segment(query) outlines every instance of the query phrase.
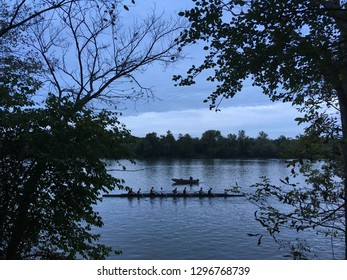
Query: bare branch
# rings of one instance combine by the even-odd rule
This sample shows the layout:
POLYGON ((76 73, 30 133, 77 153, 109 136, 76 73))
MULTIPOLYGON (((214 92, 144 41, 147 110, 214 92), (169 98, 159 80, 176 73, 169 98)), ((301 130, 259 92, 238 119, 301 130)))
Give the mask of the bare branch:
POLYGON ((31 14, 27 15, 26 12, 28 11, 23 11, 25 8, 25 4, 26 0, 22 0, 18 5, 14 7, 14 12, 10 19, 8 24, 5 23, 4 25, 0 30, 0 37, 4 36, 6 34, 10 31, 26 24, 30 21, 38 17, 39 17, 48 12, 59 8, 69 3, 74 2, 74 0, 62 0, 55 3, 55 1, 50 2, 52 4, 47 6, 43 5, 41 10, 35 11, 31 14), (17 22, 16 23, 16 19, 18 19, 19 15, 22 15, 25 14, 25 16, 17 22))
POLYGON ((137 20, 130 26, 121 25, 119 13, 114 5, 111 9, 106 5, 96 4, 93 0, 82 6, 77 0, 56 11, 49 24, 49 28, 40 28, 44 32, 36 33, 37 47, 43 56, 49 70, 49 75, 52 80, 52 84, 56 87, 60 97, 65 93, 79 106, 84 106, 92 100, 97 99, 105 103, 119 102, 121 98, 130 99, 136 99, 136 93, 139 98, 145 93, 153 94, 150 88, 142 87, 132 74, 144 72, 146 66, 156 62, 160 62, 166 65, 176 62, 180 57, 175 38, 183 27, 182 21, 164 20, 163 15, 156 16, 154 13, 144 20, 137 20), (125 85, 134 83, 130 88, 125 85), (52 61, 56 62, 53 68, 52 61), (56 30, 52 31, 54 25, 56 30))

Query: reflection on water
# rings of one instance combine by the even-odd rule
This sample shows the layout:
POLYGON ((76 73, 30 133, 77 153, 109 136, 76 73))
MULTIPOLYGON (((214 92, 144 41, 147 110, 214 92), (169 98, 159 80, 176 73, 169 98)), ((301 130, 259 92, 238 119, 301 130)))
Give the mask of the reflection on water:
MULTIPOLYGON (((254 212, 257 208, 244 197, 238 198, 153 198, 134 199, 120 198, 106 198, 97 207, 104 220, 105 226, 97 231, 101 234, 101 241, 117 250, 123 250, 123 255, 110 257, 114 259, 283 259, 286 252, 278 249, 278 245, 265 234, 261 245, 257 247, 257 238, 247 235, 251 233, 265 233, 263 228, 254 219, 254 212)), ((276 160, 162 160, 141 162, 134 166, 129 165, 127 168, 141 170, 136 172, 113 172, 114 176, 124 178, 127 184, 135 190, 141 187, 144 192, 154 186, 158 191, 161 187, 166 192, 172 192, 171 177, 186 178, 190 176, 199 178, 201 182, 199 186, 187 187, 188 191, 195 192, 201 187, 205 189, 212 187, 215 192, 220 192, 236 183, 245 191, 249 191, 249 186, 259 181, 259 176, 266 176, 278 183, 280 178, 287 176, 290 172, 282 161, 276 160)), ((313 234, 306 236, 318 250, 320 258, 332 258, 329 240, 319 238, 313 234)), ((298 237, 295 233, 289 231, 282 234, 285 238, 294 239, 298 237)), ((335 248, 336 257, 342 257, 342 246, 335 248)))

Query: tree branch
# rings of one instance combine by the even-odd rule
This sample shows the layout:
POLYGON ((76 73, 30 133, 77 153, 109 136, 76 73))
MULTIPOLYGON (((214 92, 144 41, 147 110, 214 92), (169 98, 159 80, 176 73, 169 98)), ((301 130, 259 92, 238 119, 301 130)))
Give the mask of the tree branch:
POLYGON ((73 0, 63 0, 46 8, 45 8, 30 15, 16 23, 14 23, 14 22, 16 18, 19 14, 21 8, 23 7, 26 0, 24 0, 16 7, 15 12, 10 21, 8 25, 0 29, 0 37, 4 36, 5 35, 10 31, 24 25, 33 19, 38 17, 48 12, 49 11, 54 10, 68 3, 73 2, 75 1, 73 0))

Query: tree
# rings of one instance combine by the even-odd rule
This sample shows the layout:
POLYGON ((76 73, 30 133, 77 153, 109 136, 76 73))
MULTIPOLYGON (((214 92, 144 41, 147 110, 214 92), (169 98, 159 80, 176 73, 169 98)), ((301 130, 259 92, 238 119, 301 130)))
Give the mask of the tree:
POLYGON ((237 138, 238 142, 238 149, 241 156, 242 157, 248 157, 249 155, 249 150, 252 139, 245 134, 247 133, 243 130, 240 130, 239 129, 237 138))
POLYGON ((151 15, 140 23, 122 29, 120 13, 129 11, 129 7, 123 5, 121 1, 28 1, 22 0, 1 6, 0 49, 0 136, 0 259, 49 259, 62 258, 67 259, 84 258, 98 259, 107 257, 111 249, 98 242, 99 236, 92 233, 91 228, 102 226, 102 219, 92 206, 101 199, 101 194, 123 186, 123 181, 108 175, 105 158, 116 160, 130 156, 124 147, 124 142, 130 134, 118 119, 118 114, 105 110, 102 104, 115 105, 123 98, 139 97, 152 92, 138 83, 134 73, 144 71, 145 66, 155 62, 172 63, 179 57, 173 37, 179 26, 177 22, 167 22, 160 16, 151 15), (129 90, 125 83, 136 85, 129 90))
POLYGON ((255 139, 253 147, 253 151, 251 153, 256 157, 271 158, 275 156, 276 154, 276 149, 274 143, 269 139, 267 134, 263 131, 261 131, 256 139, 255 139))
POLYGON ((226 147, 226 153, 228 156, 229 157, 233 158, 238 157, 240 153, 239 152, 237 136, 236 134, 229 134, 227 135, 226 144, 223 146, 226 147))
POLYGON ((202 135, 200 141, 200 148, 202 149, 202 153, 206 155, 207 156, 215 156, 218 149, 218 144, 222 138, 221 132, 217 130, 206 130, 202 135))
POLYGON ((101 200, 101 194, 122 186, 122 181, 109 175, 103 158, 119 159, 128 157, 126 151, 122 148, 122 144, 128 132, 120 126, 118 121, 107 110, 96 114, 89 110, 81 110, 71 116, 68 108, 57 109, 56 98, 52 97, 45 109, 30 108, 23 110, 16 109, 13 111, 1 110, 1 151, 0 155, 1 173, 1 184, 0 257, 7 259, 61 259, 88 258, 103 259, 109 252, 109 247, 96 243, 98 236, 90 231, 92 226, 102 226, 102 221, 99 215, 93 209, 92 205, 101 200), (68 122, 61 122, 61 116, 70 115, 68 122))
MULTIPOLYGON (((194 1, 196 5, 193 9, 179 13, 190 21, 190 27, 181 33, 181 46, 203 42, 206 53, 205 59, 200 66, 193 65, 189 70, 186 77, 177 74, 174 78, 181 85, 192 85, 199 73, 212 68, 213 72, 206 80, 217 83, 216 89, 204 102, 210 101, 210 108, 217 108, 223 99, 232 97, 241 90, 244 80, 249 79, 274 101, 279 100, 290 102, 305 114, 303 118, 298 118, 298 122, 307 122, 311 124, 307 131, 312 143, 317 143, 323 138, 341 139, 342 149, 336 149, 342 156, 342 173, 330 164, 330 175, 340 175, 343 182, 342 191, 340 184, 335 182, 330 194, 333 200, 336 191, 342 193, 342 198, 334 203, 336 211, 343 226, 339 232, 345 236, 345 256, 347 260, 347 209, 346 204, 347 182, 347 46, 346 42, 347 35, 346 1, 331 0, 327 1, 282 1, 278 0, 264 1, 194 1), (329 110, 337 110, 339 119, 329 114, 329 110)), ((321 192, 327 182, 320 182, 321 192)))
POLYGON ((153 132, 146 134, 146 135, 142 142, 143 148, 143 156, 148 157, 154 157, 159 156, 161 155, 160 142, 159 137, 158 139, 157 133, 153 132))
POLYGON ((59 98, 66 96, 73 100, 77 109, 94 100, 109 105, 116 105, 123 100, 136 100, 143 97, 149 98, 153 96, 152 90, 140 84, 136 78, 136 74, 141 74, 148 65, 159 61, 165 65, 176 62, 180 57, 174 38, 174 34, 183 27, 179 21, 167 21, 163 19, 163 15, 157 16, 154 12, 145 19, 139 19, 129 24, 123 24, 120 12, 122 8, 120 1, 74 1, 57 10, 56 14, 43 20, 39 19, 30 29, 32 34, 27 43, 41 55, 46 65, 47 77, 59 98), (57 17, 60 24, 55 24, 57 17))
POLYGON ((2 23, 0 31, 0 38, 10 33, 14 30, 16 33, 20 29, 31 24, 33 19, 40 17, 53 10, 55 10, 69 4, 76 0, 68 0, 52 1, 48 0, 44 1, 36 1, 34 0, 30 1, 24 0, 18 1, 12 6, 9 5, 8 1, 4 0, 1 1, 2 15, 2 23), (33 9, 31 8, 36 7, 33 9))
POLYGON ((180 156, 185 157, 189 157, 196 154, 196 141, 188 134, 184 134, 186 135, 179 134, 179 136, 177 142, 177 149, 180 156))
POLYGON ((168 130, 165 136, 161 136, 160 139, 160 147, 161 145, 162 155, 165 156, 172 157, 176 155, 177 151, 176 150, 176 141, 173 135, 170 130, 168 130))

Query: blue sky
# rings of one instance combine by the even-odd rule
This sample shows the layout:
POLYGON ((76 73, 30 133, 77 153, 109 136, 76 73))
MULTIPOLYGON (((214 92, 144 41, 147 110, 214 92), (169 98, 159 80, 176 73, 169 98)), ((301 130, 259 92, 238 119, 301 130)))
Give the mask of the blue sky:
MULTIPOLYGON (((155 101, 147 100, 140 100, 135 104, 127 103, 121 119, 135 136, 144 136, 152 131, 162 135, 169 129, 176 137, 180 133, 184 134, 188 133, 195 137, 199 137, 205 131, 209 129, 220 130, 224 136, 230 133, 235 133, 239 130, 244 129, 247 135, 254 137, 261 131, 265 131, 272 139, 282 135, 293 138, 304 130, 293 120, 300 114, 288 104, 279 102, 273 103, 256 88, 252 87, 246 80, 243 90, 230 100, 225 100, 221 106, 221 112, 210 111, 207 103, 202 102, 213 90, 215 85, 205 81, 202 76, 195 85, 188 87, 175 87, 171 77, 175 74, 184 74, 192 64, 199 65, 199 61, 203 58, 202 45, 196 45, 183 50, 188 59, 178 62, 175 66, 164 69, 162 65, 153 65, 147 68, 146 72, 138 75, 138 79, 144 86, 152 88, 157 98, 155 101)), ((154 6, 158 13, 165 12, 166 17, 175 16, 179 11, 193 6, 193 2, 189 0, 174 1, 170 0, 145 1, 137 0, 132 12, 138 13, 142 16, 151 11, 154 6)))

